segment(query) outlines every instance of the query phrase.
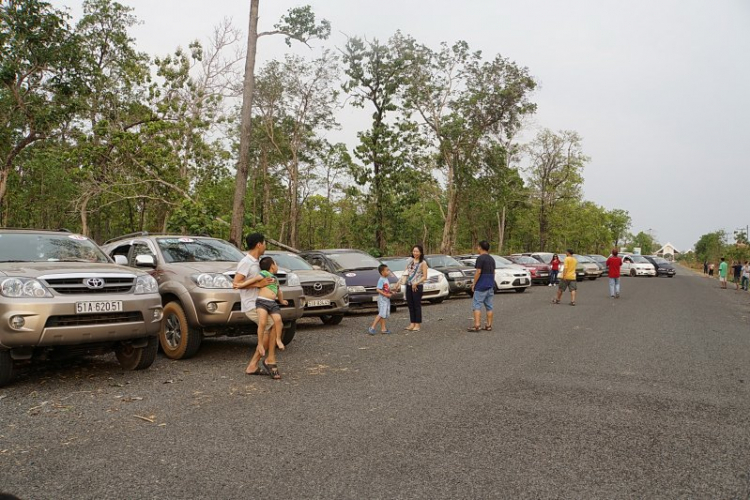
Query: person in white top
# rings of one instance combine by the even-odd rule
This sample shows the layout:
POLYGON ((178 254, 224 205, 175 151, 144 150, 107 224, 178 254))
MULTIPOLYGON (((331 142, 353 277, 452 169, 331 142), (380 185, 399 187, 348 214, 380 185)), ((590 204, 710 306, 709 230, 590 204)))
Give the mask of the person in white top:
POLYGON ((742 269, 742 273, 741 284, 743 290, 748 291, 748 287, 750 283, 750 263, 746 260, 742 269))
MULTIPOLYGON (((259 289, 273 283, 274 278, 265 278, 249 283, 252 279, 260 276, 259 260, 266 248, 265 237, 259 233, 254 233, 247 236, 246 241, 248 252, 246 256, 239 262, 233 282, 234 288, 239 289, 241 301, 241 311, 252 321, 258 325, 258 315, 256 309, 256 300, 258 296, 259 289)), ((246 369, 246 374, 251 375, 266 374, 270 375, 273 370, 278 372, 275 354, 276 341, 269 335, 263 335, 264 340, 263 345, 258 345, 246 369), (263 354, 267 355, 266 359, 262 358, 263 354)), ((272 328, 274 322, 266 322, 266 332, 272 328)))

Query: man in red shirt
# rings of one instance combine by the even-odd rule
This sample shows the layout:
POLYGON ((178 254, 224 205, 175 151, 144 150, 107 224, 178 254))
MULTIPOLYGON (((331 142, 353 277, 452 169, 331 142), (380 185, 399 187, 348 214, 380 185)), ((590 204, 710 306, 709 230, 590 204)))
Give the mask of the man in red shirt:
POLYGON ((622 265, 622 259, 618 255, 618 250, 612 249, 611 256, 607 259, 606 263, 608 270, 610 298, 620 298, 620 269, 622 265))

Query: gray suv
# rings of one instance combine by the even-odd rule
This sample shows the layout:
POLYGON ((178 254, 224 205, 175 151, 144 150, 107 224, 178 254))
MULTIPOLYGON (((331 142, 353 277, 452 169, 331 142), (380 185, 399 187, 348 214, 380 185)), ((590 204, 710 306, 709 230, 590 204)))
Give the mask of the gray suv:
POLYGON ((325 325, 337 325, 343 320, 344 314, 349 310, 349 297, 347 285, 345 278, 333 274, 326 271, 314 269, 311 265, 299 256, 291 252, 275 251, 266 251, 265 255, 273 257, 279 266, 292 271, 299 276, 304 293, 307 300, 304 313, 304 317, 319 317, 325 325))
MULTIPOLYGON (((237 264, 245 255, 227 241, 215 238, 172 235, 150 235, 146 233, 136 233, 108 241, 103 247, 107 254, 117 261, 132 267, 149 268, 158 283, 164 306, 164 317, 159 339, 163 351, 170 359, 181 359, 193 356, 198 350, 204 337, 255 335, 258 329, 241 311, 240 292, 232 288, 232 281, 236 272, 237 264)), ((296 322, 304 313, 305 299, 298 275, 281 270, 277 275, 285 299, 290 303, 280 308, 284 327, 282 340, 286 345, 292 340, 296 332, 296 322)))
POLYGON ((61 358, 85 354, 102 354, 113 351, 123 368, 133 370, 148 368, 154 361, 158 347, 157 335, 161 324, 163 310, 156 280, 146 273, 115 265, 88 237, 61 231, 0 229, 0 386, 11 380, 14 360, 27 360, 37 358, 61 358))

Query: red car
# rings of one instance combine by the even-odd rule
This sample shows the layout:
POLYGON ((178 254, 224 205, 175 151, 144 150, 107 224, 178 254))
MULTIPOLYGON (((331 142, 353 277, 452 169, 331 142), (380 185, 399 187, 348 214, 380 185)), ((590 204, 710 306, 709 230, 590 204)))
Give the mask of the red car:
POLYGON ((547 284, 549 279, 550 271, 550 266, 533 258, 533 257, 522 255, 512 255, 504 257, 515 264, 520 265, 528 269, 531 275, 532 283, 541 284, 547 284))

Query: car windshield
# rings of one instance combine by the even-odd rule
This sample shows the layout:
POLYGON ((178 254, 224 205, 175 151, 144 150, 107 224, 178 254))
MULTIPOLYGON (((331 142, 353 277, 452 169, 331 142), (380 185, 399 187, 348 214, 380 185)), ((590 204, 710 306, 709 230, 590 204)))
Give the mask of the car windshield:
POLYGON ((541 262, 549 264, 551 261, 554 254, 536 254, 532 257, 541 261, 541 262))
POLYGON ((73 234, 2 233, 0 237, 0 262, 81 262, 104 263, 111 262, 103 252, 87 237, 73 234))
POLYGON ((630 258, 634 263, 650 264, 650 263, 646 258, 641 255, 631 255, 630 258))
POLYGON ((223 240, 203 238, 179 237, 172 238, 158 238, 157 243, 167 263, 198 262, 212 262, 216 261, 227 262, 238 262, 243 258, 243 254, 235 247, 223 240))
POLYGON ((591 263, 594 261, 590 258, 586 256, 575 254, 574 256, 577 260, 578 262, 591 263))
POLYGON ((594 261, 597 262, 605 263, 607 259, 603 256, 599 255, 589 255, 588 257, 594 261))
POLYGON ((495 255, 492 255, 492 257, 495 261, 497 266, 502 266, 515 265, 513 262, 503 257, 495 255))
POLYGON ((661 257, 657 257, 652 257, 655 262, 659 264, 671 264, 669 261, 661 257))
POLYGON ((272 257, 278 266, 292 271, 305 270, 312 270, 313 268, 310 264, 298 256, 293 254, 281 253, 283 254, 266 254, 271 257, 272 257))
POLYGON ((351 252, 349 253, 338 253, 328 254, 328 258, 336 265, 338 271, 342 272, 345 271, 375 269, 380 265, 380 262, 368 254, 357 252, 351 252))
POLYGON ((513 258, 507 260, 511 260, 519 264, 538 265, 541 263, 538 260, 528 256, 513 256, 513 258))
POLYGON ((409 259, 407 258, 395 258, 391 259, 381 259, 382 263, 388 266, 391 271, 403 271, 406 269, 407 263, 409 259))
POLYGON ((438 255, 432 256, 425 257, 429 267, 433 268, 450 267, 465 267, 465 266, 452 257, 447 255, 438 255))

